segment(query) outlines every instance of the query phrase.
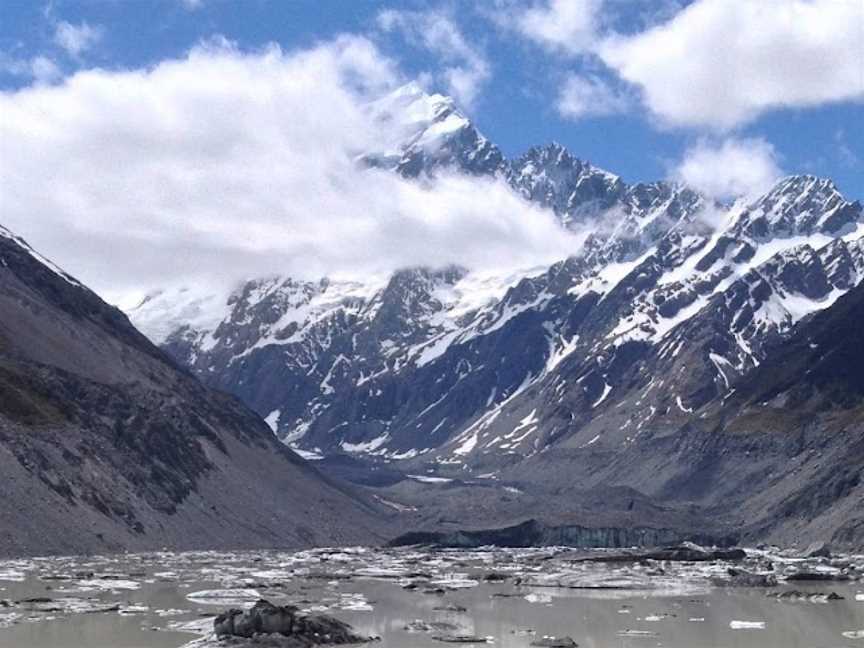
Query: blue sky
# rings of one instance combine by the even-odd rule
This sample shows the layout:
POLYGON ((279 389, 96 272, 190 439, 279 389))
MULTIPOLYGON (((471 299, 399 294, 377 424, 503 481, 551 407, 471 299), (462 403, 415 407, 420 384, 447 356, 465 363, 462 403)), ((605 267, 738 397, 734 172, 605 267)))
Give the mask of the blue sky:
MULTIPOLYGON (((289 2, 206 0, 185 2, 181 0, 55 0, 49 4, 31 0, 5 0, 0 28, 0 52, 7 65, 0 65, 0 84, 7 89, 29 84, 33 79, 9 63, 45 57, 67 75, 82 67, 137 68, 184 55, 194 44, 218 34, 236 42, 240 48, 254 50, 274 41, 286 50, 307 48, 343 33, 362 34, 374 41, 383 54, 395 60, 406 77, 426 75, 429 89, 449 91, 436 73, 444 64, 441 52, 432 51, 405 29, 382 30, 380 16, 386 10, 433 13, 451 22, 489 68, 467 112, 484 133, 510 155, 517 155, 532 145, 558 140, 578 155, 623 176, 628 182, 665 178, 687 149, 699 144, 716 145, 725 138, 763 139, 771 145, 775 163, 783 173, 810 173, 832 177, 848 197, 864 198, 864 108, 860 99, 805 102, 786 108, 771 108, 720 131, 712 124, 666 123, 639 101, 639 84, 627 84, 593 54, 570 53, 541 36, 532 38, 511 24, 531 3, 406 2, 293 0, 289 2), (555 106, 562 87, 571 74, 591 75, 630 97, 626 108, 599 115, 566 116, 555 106), (60 23, 91 27, 96 36, 76 54, 58 44, 57 31, 60 23)), ((672 1, 626 3, 617 0, 595 9, 604 30, 627 35, 637 34, 648 25, 662 25, 684 9, 672 1)), ((864 69, 864 52, 852 49, 848 53, 864 69)), ((787 3, 779 1, 769 14, 782 14, 787 3)), ((776 66, 783 68, 782 52, 777 52, 776 66)), ((600 4, 581 0, 576 5, 600 4)))

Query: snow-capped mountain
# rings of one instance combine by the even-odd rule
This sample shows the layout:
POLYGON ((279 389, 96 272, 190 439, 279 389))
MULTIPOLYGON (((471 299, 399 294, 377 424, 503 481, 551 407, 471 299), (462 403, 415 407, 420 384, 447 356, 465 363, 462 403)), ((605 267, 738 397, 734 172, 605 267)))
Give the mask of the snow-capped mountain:
POLYGON ((407 177, 413 177, 445 167, 457 166, 461 171, 476 174, 492 174, 505 170, 505 160, 499 149, 482 135, 456 106, 452 98, 437 94, 427 95, 418 84, 412 82, 370 105, 369 110, 371 118, 381 126, 382 131, 391 133, 391 139, 383 150, 370 152, 362 156, 363 161, 372 166, 392 169, 407 177))
POLYGON ((621 448, 678 428, 723 402, 800 320, 827 308, 864 278, 864 230, 861 203, 846 200, 829 180, 805 176, 786 177, 761 198, 729 205, 718 205, 686 187, 663 182, 629 185, 618 177, 577 158, 558 144, 534 148, 512 161, 482 135, 446 96, 427 95, 411 84, 369 107, 377 119, 393 124, 394 140, 383 150, 362 156, 361 162, 413 177, 434 175, 442 169, 499 176, 527 200, 553 210, 565 226, 592 229, 581 253, 549 267, 504 274, 480 274, 460 268, 409 268, 386 277, 302 281, 278 275, 249 281, 227 296, 174 290, 154 294, 129 313, 136 325, 208 384, 235 393, 261 414, 282 439, 310 457, 345 453, 442 471, 472 469, 479 475, 554 447, 596 452, 621 448))

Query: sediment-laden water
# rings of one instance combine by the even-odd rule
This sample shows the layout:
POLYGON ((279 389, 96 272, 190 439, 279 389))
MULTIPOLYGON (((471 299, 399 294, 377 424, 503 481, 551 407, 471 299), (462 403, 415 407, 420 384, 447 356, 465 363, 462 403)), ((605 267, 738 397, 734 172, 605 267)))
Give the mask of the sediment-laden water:
MULTIPOLYGON (((629 648, 663 646, 669 648, 829 648, 864 646, 864 556, 840 556, 802 559, 780 551, 748 551, 747 559, 686 562, 659 560, 596 562, 568 549, 393 550, 325 549, 294 553, 264 552, 158 553, 101 557, 25 559, 0 562, 0 648, 117 648, 201 646, 221 645, 212 635, 213 617, 227 608, 250 606, 261 597, 277 604, 292 604, 307 612, 329 614, 352 624, 358 633, 380 637, 380 648, 419 648, 448 645, 447 640, 474 638, 504 648, 523 648, 546 637, 567 638, 586 648, 629 648), (729 568, 757 576, 766 586, 733 586, 729 568)), ((607 558, 610 552, 591 552, 589 558, 607 558)))

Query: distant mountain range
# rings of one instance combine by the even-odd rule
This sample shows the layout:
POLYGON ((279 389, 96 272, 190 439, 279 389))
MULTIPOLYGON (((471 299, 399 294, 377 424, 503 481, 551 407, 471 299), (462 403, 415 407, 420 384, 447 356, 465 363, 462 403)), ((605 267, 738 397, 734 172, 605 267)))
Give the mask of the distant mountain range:
MULTIPOLYGON (((745 535, 791 542, 826 535, 854 544, 864 538, 864 513, 854 457, 864 425, 860 405, 862 370, 851 359, 860 353, 864 228, 861 203, 845 199, 830 180, 807 176, 785 177, 761 197, 721 205, 684 186, 665 182, 632 185, 552 144, 508 160, 446 97, 426 94, 411 84, 371 106, 376 118, 393 125, 394 142, 357 160, 411 178, 434 176, 442 170, 500 177, 529 202, 551 209, 565 227, 593 230, 580 254, 547 267, 497 275, 458 268, 406 268, 381 281, 368 279, 303 281, 275 274, 246 282, 228 297, 187 289, 156 292, 129 312, 132 322, 209 386, 234 393, 266 419, 278 436, 302 454, 334 469, 352 461, 352 475, 377 469, 441 480, 464 479, 538 493, 565 487, 622 487, 674 506, 693 507, 745 535)), ((508 520, 518 518, 518 507, 509 509, 508 520)))

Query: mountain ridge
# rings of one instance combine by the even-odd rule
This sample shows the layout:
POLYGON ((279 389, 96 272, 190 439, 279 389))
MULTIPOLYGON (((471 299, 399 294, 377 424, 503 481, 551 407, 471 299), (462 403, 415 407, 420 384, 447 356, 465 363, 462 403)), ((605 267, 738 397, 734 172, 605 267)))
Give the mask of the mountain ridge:
MULTIPOLYGON (((489 485, 506 477, 530 485, 523 467, 559 454, 562 468, 549 471, 560 481, 566 464, 597 486, 622 484, 657 497, 668 498, 681 467, 653 455, 677 439, 700 439, 702 420, 732 401, 737 386, 817 312, 827 310, 864 278, 864 221, 860 202, 845 200, 831 181, 805 175, 781 177, 765 194, 723 205, 683 186, 662 182, 627 185, 619 177, 579 160, 558 144, 535 148, 509 161, 449 102, 433 99, 439 107, 427 121, 414 120, 412 135, 385 156, 371 154, 360 161, 416 179, 443 171, 498 176, 531 203, 552 210, 565 228, 594 227, 580 253, 549 266, 494 276, 453 268, 399 270, 387 278, 303 281, 278 276, 248 282, 227 301, 211 327, 179 326, 160 340, 161 346, 207 383, 235 393, 265 417, 279 436, 308 457, 327 460, 344 455, 409 474, 454 479, 469 475, 489 485), (664 481, 628 464, 642 451, 670 476, 664 481), (644 481, 627 479, 628 470, 644 481)), ((130 316, 145 329, 162 318, 161 306, 171 298, 153 300, 130 316)), ((711 501, 707 510, 721 511, 722 505, 711 501)))

